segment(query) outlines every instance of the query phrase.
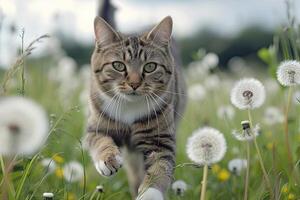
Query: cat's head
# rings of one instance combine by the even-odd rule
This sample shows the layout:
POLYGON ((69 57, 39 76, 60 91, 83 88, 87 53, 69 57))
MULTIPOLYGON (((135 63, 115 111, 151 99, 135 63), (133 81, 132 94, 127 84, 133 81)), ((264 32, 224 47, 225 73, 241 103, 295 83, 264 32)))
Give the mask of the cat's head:
POLYGON ((171 80, 174 69, 173 58, 170 49, 170 42, 172 30, 172 21, 171 17, 166 17, 157 25, 153 29, 146 33, 138 36, 124 36, 117 32, 107 23, 99 17, 95 17, 94 26, 96 45, 91 61, 92 65, 92 70, 94 81, 96 81, 97 87, 102 93, 111 98, 119 97, 131 101, 136 101, 146 96, 153 97, 159 96, 166 91, 171 80))

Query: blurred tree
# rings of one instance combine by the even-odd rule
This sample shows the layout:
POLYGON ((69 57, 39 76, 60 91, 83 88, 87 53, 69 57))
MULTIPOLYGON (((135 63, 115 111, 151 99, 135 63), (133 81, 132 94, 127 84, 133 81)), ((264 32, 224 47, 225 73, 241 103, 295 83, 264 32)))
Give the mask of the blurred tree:
POLYGON ((220 64, 225 67, 229 59, 235 56, 244 57, 250 57, 260 62, 256 54, 260 48, 269 46, 272 42, 273 36, 272 32, 266 31, 261 28, 256 26, 251 26, 253 27, 248 27, 240 32, 237 36, 233 37, 226 37, 206 29, 195 34, 194 36, 180 40, 181 51, 184 64, 187 64, 192 61, 192 54, 200 48, 204 48, 208 51, 214 52, 218 54, 220 59, 220 64))

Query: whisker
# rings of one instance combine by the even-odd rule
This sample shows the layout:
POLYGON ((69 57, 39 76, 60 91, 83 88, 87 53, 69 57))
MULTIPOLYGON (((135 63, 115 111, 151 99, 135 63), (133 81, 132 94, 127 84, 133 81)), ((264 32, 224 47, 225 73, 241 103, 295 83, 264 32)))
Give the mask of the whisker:
POLYGON ((149 127, 149 116, 151 111, 150 108, 148 98, 149 97, 145 96, 146 99, 148 112, 147 113, 147 118, 148 122, 147 127, 149 127))
POLYGON ((188 96, 187 94, 182 93, 178 93, 166 90, 155 89, 155 90, 163 92, 177 95, 188 96))
MULTIPOLYGON (((150 94, 150 98, 151 96, 152 98, 158 107, 158 108, 163 115, 165 121, 168 126, 168 122, 164 113, 162 110, 162 108, 153 96, 150 94)), ((166 105, 168 105, 167 103, 166 105)))
MULTIPOLYGON (((153 109, 155 114, 157 126, 158 126, 158 130, 157 135, 159 136, 160 129, 159 126, 158 118, 157 113, 154 107, 152 106, 153 109)), ((150 97, 152 96, 149 96, 150 94, 149 95, 147 94, 148 97, 150 97)), ((150 105, 151 107, 151 104, 150 105)))
POLYGON ((114 101, 114 99, 117 95, 116 93, 112 98, 109 104, 107 105, 106 106, 100 114, 100 115, 97 121, 96 132, 96 134, 99 134, 98 130, 100 125, 100 122, 102 118, 102 116, 107 109, 111 106, 113 101, 114 101))
MULTIPOLYGON (((162 101, 164 102, 162 103, 169 104, 161 98, 161 97, 156 94, 154 93, 156 92, 150 92, 153 94, 157 97, 162 101)), ((175 114, 177 114, 181 119, 186 121, 186 119, 175 110, 175 107, 174 110, 175 114)))

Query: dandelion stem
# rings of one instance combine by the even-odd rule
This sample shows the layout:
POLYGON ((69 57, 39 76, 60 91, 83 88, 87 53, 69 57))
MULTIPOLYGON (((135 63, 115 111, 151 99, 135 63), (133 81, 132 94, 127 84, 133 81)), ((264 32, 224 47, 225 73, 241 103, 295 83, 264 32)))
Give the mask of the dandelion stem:
POLYGON ((206 165, 208 164, 204 165, 203 177, 202 181, 201 196, 200 200, 205 200, 206 189, 207 183, 208 169, 208 165, 206 165))
MULTIPOLYGON (((273 199, 274 199, 273 191, 272 188, 271 183, 265 168, 261 154, 259 147, 256 140, 256 136, 254 135, 252 131, 251 130, 251 135, 252 133, 253 135, 254 140, 253 138, 254 143, 258 156, 261 168, 263 173, 264 179, 268 188, 270 192, 270 198, 273 199)), ((252 129, 253 125, 252 122, 252 118, 250 109, 248 109, 248 116, 250 124, 251 129, 252 129)))
POLYGON ((248 193, 249 181, 250 165, 250 143, 251 142, 247 141, 247 166, 245 180, 244 196, 244 200, 247 200, 248 198, 248 193))
POLYGON ((291 99, 293 88, 294 87, 290 86, 288 91, 288 95, 287 104, 285 112, 285 120, 284 125, 285 137, 285 141, 286 145, 285 145, 287 149, 288 160, 290 165, 290 168, 293 169, 293 160, 292 156, 291 149, 289 141, 289 137, 288 120, 288 114, 290 109, 291 99))

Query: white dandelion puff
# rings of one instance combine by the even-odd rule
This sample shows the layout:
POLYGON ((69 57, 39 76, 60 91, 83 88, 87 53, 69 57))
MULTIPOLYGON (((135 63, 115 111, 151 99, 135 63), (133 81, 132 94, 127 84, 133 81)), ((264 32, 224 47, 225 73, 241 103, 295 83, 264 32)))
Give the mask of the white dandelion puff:
POLYGON ((53 193, 45 192, 47 193, 43 193, 43 199, 46 200, 53 200, 54 196, 54 194, 53 193))
POLYGON ((281 62, 277 70, 277 78, 281 85, 282 84, 284 86, 290 86, 300 84, 300 62, 299 62, 295 60, 288 60, 290 61, 285 61, 281 62))
POLYGON ((264 87, 261 82, 255 79, 251 78, 247 78, 241 80, 236 83, 231 92, 231 101, 233 105, 240 109, 252 109, 260 107, 264 102, 266 96, 264 87))
POLYGON ((64 177, 66 181, 71 182, 76 182, 82 180, 82 179, 84 175, 84 171, 83 167, 79 162, 75 161, 71 161, 64 166, 63 171, 64 177))
POLYGON ((187 183, 186 185, 185 181, 182 180, 178 180, 174 182, 173 183, 171 187, 174 193, 179 196, 183 196, 185 192, 187 189, 187 183))
POLYGON ((242 159, 236 158, 237 159, 233 159, 229 161, 228 166, 229 172, 230 170, 233 174, 237 175, 240 175, 243 170, 247 168, 247 161, 246 159, 242 159))
POLYGON ((217 89, 220 85, 220 78, 216 75, 215 74, 207 76, 205 80, 204 81, 205 88, 209 89, 207 90, 212 90, 217 89))
POLYGON ((188 65, 187 72, 189 78, 197 80, 200 78, 198 77, 203 77, 207 76, 209 72, 208 70, 204 65, 203 67, 203 63, 199 61, 196 61, 192 62, 188 65))
POLYGON ((278 91, 280 87, 278 86, 280 86, 276 80, 270 78, 266 80, 265 79, 264 83, 266 90, 269 94, 273 94, 277 92, 278 91))
POLYGON ((57 166, 55 161, 53 159, 49 158, 45 158, 41 160, 41 165, 45 168, 48 173, 53 173, 55 170, 57 166))
POLYGON ((256 124, 255 127, 251 129, 250 124, 251 123, 247 120, 241 122, 242 128, 242 130, 241 131, 233 130, 233 132, 232 133, 235 138, 240 141, 248 141, 252 140, 259 135, 260 131, 260 127, 259 124, 256 124))
POLYGON ((220 106, 217 111, 217 116, 221 119, 229 119, 229 120, 233 119, 233 118, 235 114, 234 108, 230 105, 223 105, 225 106, 220 106))
POLYGON ((216 67, 217 67, 217 66, 219 62, 219 58, 217 54, 213 53, 210 53, 206 54, 202 60, 203 65, 207 67, 208 69, 212 69, 216 67))
POLYGON ((266 109, 264 113, 264 123, 268 125, 274 125, 278 123, 283 123, 284 121, 284 115, 278 108, 274 107, 270 107, 266 108, 266 109))
POLYGON ((31 100, 21 97, 8 97, 0 100, 0 154, 5 155, 14 155, 18 154, 25 155, 29 155, 35 153, 45 142, 47 138, 48 126, 48 121, 46 113, 42 107, 31 100))
POLYGON ((216 129, 209 127, 204 127, 194 131, 193 135, 188 139, 187 146, 187 154, 189 158, 197 164, 208 165, 215 163, 221 160, 224 156, 227 148, 225 139, 222 133, 216 129))
POLYGON ((189 87, 188 91, 188 95, 191 100, 202 100, 204 99, 206 95, 206 91, 204 87, 200 84, 196 84, 189 87))

